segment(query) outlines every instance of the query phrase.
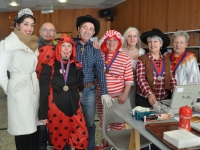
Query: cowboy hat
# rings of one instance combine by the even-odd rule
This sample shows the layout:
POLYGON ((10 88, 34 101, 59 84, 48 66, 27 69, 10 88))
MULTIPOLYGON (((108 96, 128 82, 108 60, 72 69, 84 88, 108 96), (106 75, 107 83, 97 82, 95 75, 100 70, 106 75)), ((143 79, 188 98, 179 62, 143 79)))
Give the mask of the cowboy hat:
POLYGON ((170 42, 170 40, 168 36, 163 33, 159 29, 155 28, 153 28, 152 31, 148 31, 143 33, 142 34, 140 38, 143 43, 148 44, 147 39, 147 38, 155 35, 160 37, 163 41, 162 49, 163 48, 164 48, 168 46, 169 46, 170 42))
POLYGON ((93 36, 94 38, 99 32, 100 28, 100 24, 98 20, 94 18, 90 15, 85 15, 87 16, 81 16, 77 18, 76 25, 77 31, 79 26, 80 27, 81 24, 85 22, 90 22, 94 25, 95 29, 95 32, 93 36))

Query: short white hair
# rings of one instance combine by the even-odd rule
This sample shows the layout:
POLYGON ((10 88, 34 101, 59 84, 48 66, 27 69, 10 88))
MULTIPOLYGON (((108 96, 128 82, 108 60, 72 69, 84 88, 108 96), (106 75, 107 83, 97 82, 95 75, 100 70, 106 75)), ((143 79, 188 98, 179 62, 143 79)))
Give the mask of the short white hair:
POLYGON ((153 40, 151 39, 158 40, 163 44, 163 42, 162 38, 156 35, 152 35, 154 36, 149 36, 147 39, 147 43, 149 43, 149 41, 153 40))
POLYGON ((179 36, 184 36, 186 40, 187 43, 189 40, 189 34, 188 36, 187 32, 180 30, 178 31, 177 31, 173 34, 172 39, 173 42, 174 38, 178 37, 179 36))

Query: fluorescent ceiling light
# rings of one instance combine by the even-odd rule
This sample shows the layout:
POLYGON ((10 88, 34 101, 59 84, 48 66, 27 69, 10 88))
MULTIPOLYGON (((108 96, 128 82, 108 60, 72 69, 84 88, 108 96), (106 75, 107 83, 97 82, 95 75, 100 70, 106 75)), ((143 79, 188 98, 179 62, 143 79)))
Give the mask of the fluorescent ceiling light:
POLYGON ((57 0, 61 3, 64 3, 68 1, 66 0, 57 0))
POLYGON ((42 9, 41 14, 46 14, 53 13, 55 11, 53 10, 43 10, 42 9))
POLYGON ((19 5, 15 2, 11 2, 10 5, 12 6, 16 6, 19 5))

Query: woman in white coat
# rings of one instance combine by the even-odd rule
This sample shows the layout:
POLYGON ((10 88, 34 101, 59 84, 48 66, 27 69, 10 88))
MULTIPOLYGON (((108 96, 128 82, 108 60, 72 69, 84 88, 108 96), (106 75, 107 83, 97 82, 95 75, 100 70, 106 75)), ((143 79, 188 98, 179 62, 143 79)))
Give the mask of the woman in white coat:
POLYGON ((31 10, 27 8, 20 10, 14 19, 14 31, 10 35, 0 42, 0 85, 4 91, 7 95, 8 115, 8 131, 10 134, 15 136, 15 142, 17 150, 39 150, 39 136, 37 130, 38 117, 39 95, 39 86, 36 74, 35 72, 37 63, 37 56, 38 38, 34 35, 32 35, 34 29, 35 19, 31 10), (7 74, 8 69, 10 73, 10 78, 8 81, 7 74))

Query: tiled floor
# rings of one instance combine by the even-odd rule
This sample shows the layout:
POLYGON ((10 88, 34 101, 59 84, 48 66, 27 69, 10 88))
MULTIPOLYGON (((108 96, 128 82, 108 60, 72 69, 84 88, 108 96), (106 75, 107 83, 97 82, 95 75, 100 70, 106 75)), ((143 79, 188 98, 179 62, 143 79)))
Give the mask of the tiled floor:
MULTIPOLYGON (((4 93, 2 89, 0 87, 0 150, 16 150, 14 142, 14 137, 9 134, 6 129, 7 127, 7 101, 4 93)), ((99 129, 99 121, 96 121, 95 123, 97 127, 96 128, 96 143, 98 144, 101 137, 101 133, 99 129)), ((53 148, 48 147, 48 150, 52 150, 53 148)), ((95 118, 98 119, 98 117, 95 118)))

